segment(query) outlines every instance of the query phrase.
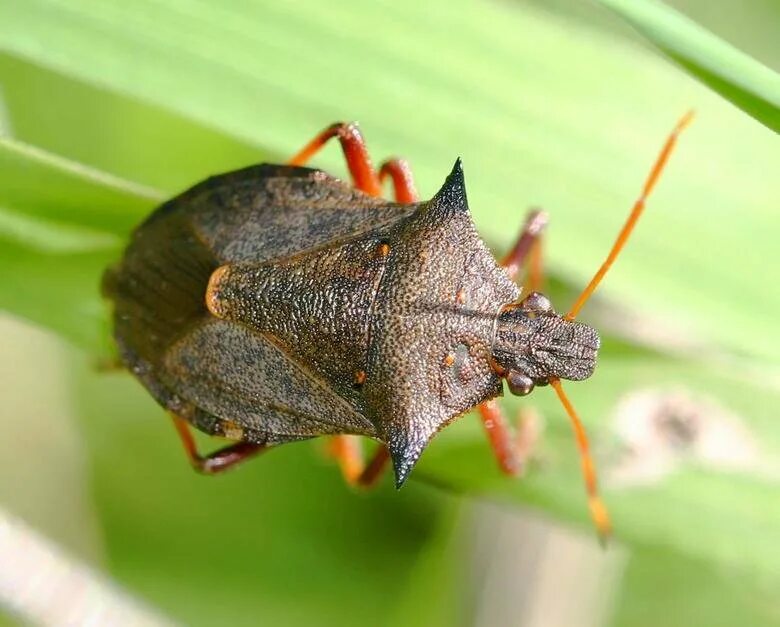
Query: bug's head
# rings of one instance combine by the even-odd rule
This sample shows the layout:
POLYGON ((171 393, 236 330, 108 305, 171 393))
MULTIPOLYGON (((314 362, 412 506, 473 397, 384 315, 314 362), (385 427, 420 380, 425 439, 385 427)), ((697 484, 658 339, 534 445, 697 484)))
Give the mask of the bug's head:
POLYGON ((510 391, 517 395, 527 395, 538 385, 547 385, 551 379, 583 380, 591 376, 595 368, 600 339, 596 330, 589 326, 569 319, 556 313, 547 297, 538 292, 533 292, 521 301, 504 307, 498 315, 492 349, 493 359, 498 369, 506 378, 510 391))
POLYGON ((611 527, 606 509, 598 494, 595 470, 584 428, 561 383, 561 379, 580 380, 587 378, 593 373, 600 342, 599 336, 593 328, 574 321, 580 310, 590 297, 621 251, 644 208, 646 200, 656 183, 681 132, 693 119, 693 112, 688 112, 680 119, 665 143, 638 198, 606 259, 565 316, 556 314, 547 298, 538 292, 532 292, 522 301, 504 306, 498 313, 492 347, 492 356, 496 372, 506 378, 511 391, 519 396, 530 393, 536 385, 550 384, 571 419, 579 446, 591 514, 603 542, 608 537, 611 527))

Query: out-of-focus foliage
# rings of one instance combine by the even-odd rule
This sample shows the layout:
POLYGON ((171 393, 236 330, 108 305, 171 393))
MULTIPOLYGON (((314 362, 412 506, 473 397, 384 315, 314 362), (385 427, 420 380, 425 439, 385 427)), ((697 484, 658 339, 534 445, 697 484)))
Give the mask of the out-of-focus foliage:
MULTIPOLYGON (((511 242, 527 205, 541 203, 553 216, 548 245, 554 301, 563 309, 603 257, 667 132, 680 114, 694 106, 699 118, 685 135, 635 237, 589 313, 606 324, 607 338, 595 379, 570 390, 590 428, 608 476, 620 445, 611 417, 617 398, 644 386, 683 388, 714 399, 732 411, 760 450, 760 459, 740 474, 690 459, 648 485, 606 489, 620 539, 633 553, 615 620, 619 624, 773 624, 772 592, 780 583, 780 511, 773 506, 780 435, 777 425, 779 342, 774 319, 780 303, 774 254, 780 217, 776 209, 780 152, 775 135, 621 32, 599 8, 551 11, 523 3, 365 2, 357 13, 353 3, 190 2, 120 3, 33 0, 0 4, 0 78, 8 138, 0 140, 0 307, 62 334, 90 357, 72 359, 80 428, 90 454, 90 479, 111 573, 168 613, 192 624, 299 624, 448 624, 469 609, 457 590, 465 557, 447 542, 464 493, 541 508, 556 519, 588 525, 574 445, 563 413, 545 389, 531 397, 547 419, 539 460, 521 483, 499 476, 476 421, 468 417, 444 431, 426 453, 411 485, 398 495, 388 487, 362 498, 345 489, 317 443, 286 446, 218 482, 193 477, 161 412, 127 375, 93 373, 94 360, 109 354, 107 313, 99 295, 100 274, 120 253, 127 231, 161 199, 213 173, 264 160, 281 161, 331 120, 358 118, 376 158, 401 152, 412 161, 424 196, 433 193, 458 154, 464 158, 470 203, 485 239, 499 252, 511 242), (631 328, 610 323, 610 315, 630 316, 631 328)), ((717 54, 701 67, 729 97, 765 123, 774 77, 741 58, 739 69, 717 54)), ((719 51, 726 45, 696 31, 672 31, 652 22, 658 44, 693 63, 704 39, 719 51)), ((316 164, 343 173, 340 154, 333 147, 316 164)))

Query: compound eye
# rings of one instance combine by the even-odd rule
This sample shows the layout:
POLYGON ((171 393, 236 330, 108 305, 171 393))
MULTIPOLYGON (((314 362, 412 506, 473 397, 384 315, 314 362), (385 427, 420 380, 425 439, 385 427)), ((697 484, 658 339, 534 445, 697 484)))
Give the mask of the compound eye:
POLYGON ((525 375, 515 370, 510 370, 506 377, 507 383, 512 394, 519 396, 524 396, 529 394, 534 388, 534 381, 525 375))
POLYGON ((539 292, 531 292, 520 304, 521 309, 526 312, 536 314, 545 314, 554 313, 553 307, 549 299, 544 295, 539 292))

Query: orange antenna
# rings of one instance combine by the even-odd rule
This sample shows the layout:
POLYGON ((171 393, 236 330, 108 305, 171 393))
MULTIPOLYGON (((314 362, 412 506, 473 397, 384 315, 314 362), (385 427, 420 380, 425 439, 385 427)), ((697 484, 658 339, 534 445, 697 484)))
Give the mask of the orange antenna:
POLYGON ((549 383, 554 389, 571 420, 575 433, 577 444, 579 448, 589 507, 592 519, 598 531, 601 542, 605 544, 611 533, 611 524, 607 510, 598 493, 597 481, 595 467, 591 456, 586 432, 573 406, 566 395, 559 379, 550 379, 549 383))
POLYGON ((682 116, 667 139, 645 183, 641 194, 635 203, 608 256, 589 283, 579 296, 565 318, 569 320, 575 319, 579 312, 601 281, 621 251, 629 237, 645 206, 646 200, 652 191, 660 176, 676 143, 678 136, 690 123, 694 116, 694 111, 689 111, 682 116))

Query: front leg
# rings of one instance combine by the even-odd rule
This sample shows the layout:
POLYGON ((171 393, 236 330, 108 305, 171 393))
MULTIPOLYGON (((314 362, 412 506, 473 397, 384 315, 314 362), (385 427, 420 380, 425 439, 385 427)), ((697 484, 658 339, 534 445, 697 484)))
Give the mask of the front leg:
POLYGON ((523 473, 539 439, 541 423, 539 415, 533 410, 529 408, 524 408, 520 410, 514 430, 509 424, 496 400, 489 400, 479 406, 482 422, 492 449, 502 472, 508 475, 515 476, 523 473))
MULTIPOLYGON (((539 437, 540 419, 537 413, 530 409, 521 409, 514 432, 496 400, 491 400, 479 405, 480 416, 492 449, 501 470, 508 475, 517 475, 521 473, 539 437)), ((525 291, 528 293, 540 290, 543 280, 541 249, 541 235, 548 222, 547 214, 540 210, 531 210, 528 215, 523 227, 515 243, 508 254, 503 258, 500 265, 505 268, 510 278, 516 279, 523 265, 527 267, 525 291)))
POLYGON ((543 211, 536 209, 529 211, 523 227, 515 243, 508 254, 501 261, 500 265, 505 268, 511 279, 515 280, 521 269, 525 263, 528 269, 528 291, 539 291, 543 281, 541 246, 542 233, 548 222, 548 215, 543 211))

